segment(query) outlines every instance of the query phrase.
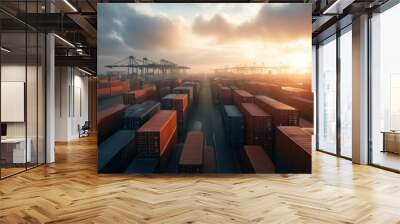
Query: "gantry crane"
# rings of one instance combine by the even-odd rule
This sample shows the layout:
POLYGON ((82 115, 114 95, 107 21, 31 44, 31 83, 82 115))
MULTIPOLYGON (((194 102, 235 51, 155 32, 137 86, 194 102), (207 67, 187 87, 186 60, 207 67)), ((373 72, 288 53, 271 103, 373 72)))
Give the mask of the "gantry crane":
POLYGON ((186 71, 190 67, 178 65, 165 59, 161 59, 160 62, 156 62, 148 58, 144 57, 140 59, 133 56, 128 57, 118 61, 111 65, 107 65, 104 67, 111 68, 128 68, 128 77, 133 77, 137 79, 139 77, 143 77, 145 80, 164 79, 169 76, 179 74, 186 71), (128 64, 125 63, 128 62, 128 64))

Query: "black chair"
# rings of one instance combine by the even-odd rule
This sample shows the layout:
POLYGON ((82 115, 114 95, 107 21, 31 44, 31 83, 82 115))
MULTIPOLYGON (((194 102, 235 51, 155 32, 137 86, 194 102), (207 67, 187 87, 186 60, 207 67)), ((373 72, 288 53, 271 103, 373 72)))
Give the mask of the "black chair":
POLYGON ((85 121, 85 122, 82 126, 78 125, 79 138, 84 137, 90 136, 89 135, 90 125, 89 121, 85 121))

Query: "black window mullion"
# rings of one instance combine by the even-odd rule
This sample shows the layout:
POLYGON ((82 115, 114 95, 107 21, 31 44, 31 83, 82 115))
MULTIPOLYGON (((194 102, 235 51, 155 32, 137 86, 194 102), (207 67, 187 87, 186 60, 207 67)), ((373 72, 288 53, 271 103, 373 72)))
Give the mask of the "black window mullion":
POLYGON ((339 29, 338 29, 336 33, 336 153, 340 158, 341 154, 341 110, 340 106, 341 100, 341 91, 340 87, 341 81, 341 68, 340 47, 340 39, 341 33, 339 29))
MULTIPOLYGON (((28 78, 27 80, 28 66, 28 27, 26 23, 25 28, 25 76, 24 99, 24 110, 25 130, 25 170, 27 170, 27 149, 28 145, 27 138, 27 96, 27 84, 28 78)), ((25 21, 27 21, 27 7, 28 1, 26 0, 25 3, 25 21)))

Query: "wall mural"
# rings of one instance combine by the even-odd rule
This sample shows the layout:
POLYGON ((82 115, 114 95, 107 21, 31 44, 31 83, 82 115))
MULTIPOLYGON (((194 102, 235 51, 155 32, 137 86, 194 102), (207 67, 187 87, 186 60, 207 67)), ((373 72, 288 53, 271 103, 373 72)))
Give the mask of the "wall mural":
POLYGON ((313 132, 313 94, 311 80, 312 55, 311 38, 311 4, 255 3, 211 3, 175 4, 149 3, 123 3, 117 4, 103 3, 98 5, 98 82, 97 87, 98 109, 98 173, 299 173, 311 173, 311 144, 313 132))

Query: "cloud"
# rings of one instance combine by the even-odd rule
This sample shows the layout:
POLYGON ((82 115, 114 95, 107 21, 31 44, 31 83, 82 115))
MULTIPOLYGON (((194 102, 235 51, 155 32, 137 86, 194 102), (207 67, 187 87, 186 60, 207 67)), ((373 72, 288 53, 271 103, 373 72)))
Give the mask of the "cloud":
POLYGON ((99 38, 99 46, 106 44, 109 44, 110 48, 126 47, 144 50, 169 49, 178 47, 181 41, 184 37, 184 33, 185 25, 183 21, 179 19, 173 19, 165 16, 157 15, 149 15, 122 4, 118 4, 106 5, 100 4, 99 11, 99 36, 104 38, 99 38), (113 40, 118 46, 110 44, 113 40), (112 37, 112 34, 117 34, 117 36, 112 37))
POLYGON ((257 39, 271 41, 290 41, 299 38, 310 38, 311 28, 311 11, 309 5, 301 4, 265 4, 260 10, 256 16, 246 21, 239 24, 234 23, 222 15, 217 14, 208 19, 201 16, 196 17, 192 29, 193 33, 200 35, 214 37, 219 42, 226 42, 238 40, 246 40, 254 38, 257 39))

